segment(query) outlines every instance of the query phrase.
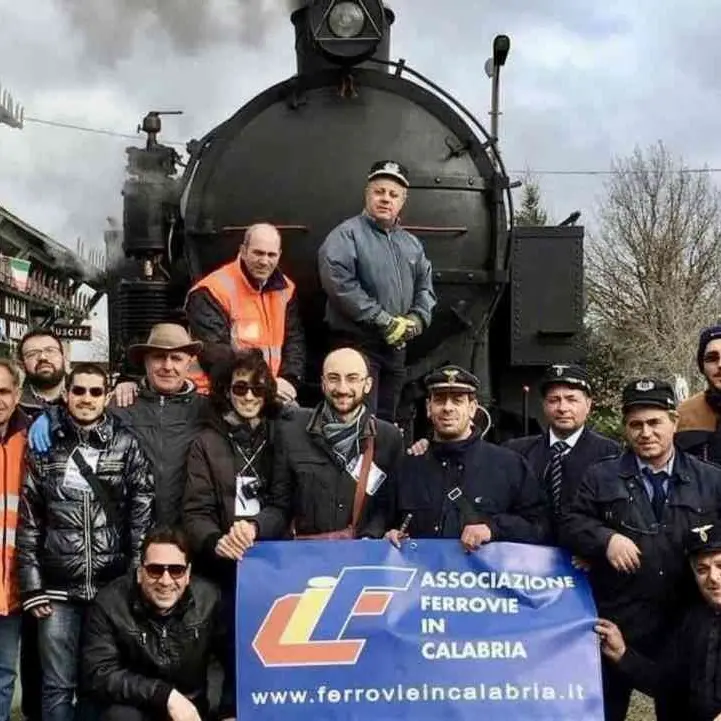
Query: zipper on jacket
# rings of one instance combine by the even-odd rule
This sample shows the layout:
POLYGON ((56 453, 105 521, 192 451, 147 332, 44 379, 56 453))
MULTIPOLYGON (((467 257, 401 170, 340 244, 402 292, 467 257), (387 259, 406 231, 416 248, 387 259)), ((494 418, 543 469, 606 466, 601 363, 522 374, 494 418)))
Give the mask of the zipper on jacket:
POLYGON ((83 527, 85 546, 87 550, 86 557, 86 588, 87 600, 93 600, 91 573, 92 575, 92 549, 91 551, 92 538, 90 516, 91 505, 90 500, 90 494, 83 492, 83 527))

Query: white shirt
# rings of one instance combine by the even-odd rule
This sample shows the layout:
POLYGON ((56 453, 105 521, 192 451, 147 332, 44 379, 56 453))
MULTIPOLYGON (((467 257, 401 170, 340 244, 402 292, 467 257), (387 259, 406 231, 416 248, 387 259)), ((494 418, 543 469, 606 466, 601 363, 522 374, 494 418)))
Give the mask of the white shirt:
POLYGON ((554 443, 561 441, 565 442, 567 444, 568 448, 564 450, 563 455, 564 455, 570 452, 578 441, 584 430, 585 426, 582 426, 570 436, 564 439, 559 438, 554 432, 552 428, 549 428, 549 447, 553 447, 554 443))

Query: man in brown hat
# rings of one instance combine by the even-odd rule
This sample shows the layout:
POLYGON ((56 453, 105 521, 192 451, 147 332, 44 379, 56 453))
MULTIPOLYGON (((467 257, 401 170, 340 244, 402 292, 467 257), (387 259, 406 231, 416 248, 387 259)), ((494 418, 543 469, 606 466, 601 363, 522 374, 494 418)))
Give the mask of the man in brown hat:
MULTIPOLYGON (((151 462, 156 490, 156 520, 163 525, 175 525, 180 522, 185 481, 185 464, 188 447, 200 428, 200 418, 207 399, 198 394, 188 376, 193 359, 203 344, 192 340, 183 326, 172 323, 159 323, 152 328, 146 343, 132 346, 127 350, 131 362, 145 366, 145 376, 140 382, 137 396, 132 404, 122 408, 114 404, 108 411, 124 421, 137 437, 151 462)), ((50 448, 50 428, 53 420, 45 414, 32 426, 29 445, 36 451, 43 452, 50 448)))

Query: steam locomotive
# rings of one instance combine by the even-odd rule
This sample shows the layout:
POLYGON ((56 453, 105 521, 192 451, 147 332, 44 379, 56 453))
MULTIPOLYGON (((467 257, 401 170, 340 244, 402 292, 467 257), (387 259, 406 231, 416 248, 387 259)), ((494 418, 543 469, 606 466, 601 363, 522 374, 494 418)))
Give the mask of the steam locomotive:
MULTIPOLYGON (((411 188, 401 223, 422 240, 431 263, 438 304, 432 326, 408 348, 408 374, 400 413, 411 420, 423 394, 421 380, 427 371, 449 361, 471 369, 482 380, 485 404, 493 410, 496 427, 518 433, 518 422, 538 415, 537 399, 529 392, 546 364, 573 362, 581 357, 583 253, 583 227, 572 225, 557 227, 513 227, 512 182, 504 167, 497 140, 459 101, 404 62, 390 60, 390 37, 395 15, 381 0, 306 0, 290 14, 295 31, 297 66, 295 75, 263 91, 220 125, 187 145, 189 160, 179 178, 177 151, 160 143, 161 113, 152 111, 142 121, 147 140, 144 148, 128 148, 128 175, 124 188, 123 228, 112 240, 109 252, 120 258, 108 280, 111 364, 121 366, 128 346, 145 338, 152 324, 169 318, 183 303, 190 284, 235 256, 246 227, 263 220, 278 226, 283 238, 282 269, 296 281, 309 352, 305 386, 300 399, 311 404, 317 396, 320 362, 327 349, 323 313, 325 299, 317 274, 317 248, 338 222, 360 211, 365 175, 374 160, 393 157, 410 169, 411 188)), ((501 35, 490 65, 495 87, 509 40, 501 35)))

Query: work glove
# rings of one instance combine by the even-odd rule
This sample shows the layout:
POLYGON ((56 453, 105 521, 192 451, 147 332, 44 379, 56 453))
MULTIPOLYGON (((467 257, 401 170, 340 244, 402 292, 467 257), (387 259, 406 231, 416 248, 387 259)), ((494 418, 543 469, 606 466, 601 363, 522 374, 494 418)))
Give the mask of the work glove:
POLYGON ((408 341, 421 334, 423 330, 423 325, 421 319, 417 314, 411 313, 404 317, 411 323, 407 327, 404 337, 404 341, 408 341))
POLYGON ((395 316, 385 328, 383 333, 385 342, 392 346, 399 346, 404 344, 408 330, 415 324, 405 316, 395 316))
POLYGON ((28 434, 28 444, 31 450, 41 455, 48 453, 53 448, 52 434, 59 428, 59 420, 56 408, 51 408, 40 414, 30 427, 28 434))

